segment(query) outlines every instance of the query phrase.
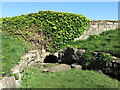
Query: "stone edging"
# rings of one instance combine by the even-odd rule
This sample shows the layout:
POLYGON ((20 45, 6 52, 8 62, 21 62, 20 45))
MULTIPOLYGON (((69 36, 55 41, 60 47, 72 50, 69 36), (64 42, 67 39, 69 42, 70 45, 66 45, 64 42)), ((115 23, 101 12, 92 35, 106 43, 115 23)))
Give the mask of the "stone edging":
POLYGON ((97 35, 105 31, 113 30, 119 28, 120 28, 120 20, 91 20, 87 27, 86 31, 79 37, 74 39, 74 41, 80 40, 84 40, 88 38, 90 34, 91 35, 97 35))
POLYGON ((32 64, 37 62, 42 63, 46 56, 50 54, 49 52, 45 52, 45 50, 42 50, 42 54, 40 55, 38 50, 31 50, 33 51, 28 51, 28 53, 27 53, 21 57, 21 59, 18 65, 17 65, 13 68, 11 69, 11 73, 14 75, 18 75, 18 77, 16 80, 15 76, 5 77, 1 80, 0 81, 0 90, 3 88, 13 88, 20 87, 20 82, 23 76, 23 74, 22 74, 24 70, 32 64))

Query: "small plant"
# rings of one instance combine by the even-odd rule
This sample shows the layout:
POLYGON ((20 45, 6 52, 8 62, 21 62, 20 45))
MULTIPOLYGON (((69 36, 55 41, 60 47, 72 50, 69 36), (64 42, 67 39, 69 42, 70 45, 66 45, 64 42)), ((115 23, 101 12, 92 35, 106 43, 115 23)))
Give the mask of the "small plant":
POLYGON ((116 59, 112 58, 112 56, 108 53, 104 53, 98 52, 97 57, 96 55, 96 59, 100 60, 102 62, 110 62, 116 59))
POLYGON ((95 61, 95 57, 90 51, 86 51, 88 52, 83 53, 81 57, 81 60, 84 62, 82 63, 84 67, 88 67, 91 63, 94 59, 95 61))
POLYGON ((19 79, 19 75, 17 74, 10 73, 10 76, 14 76, 17 81, 19 79))

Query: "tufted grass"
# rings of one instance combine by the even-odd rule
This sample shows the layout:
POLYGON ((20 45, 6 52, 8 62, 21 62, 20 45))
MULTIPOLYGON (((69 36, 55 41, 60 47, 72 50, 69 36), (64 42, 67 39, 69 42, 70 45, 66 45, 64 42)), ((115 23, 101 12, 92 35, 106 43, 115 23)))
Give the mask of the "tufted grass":
POLYGON ((110 53, 114 56, 120 57, 120 46, 119 42, 120 38, 119 35, 120 29, 115 29, 117 30, 112 30, 104 32, 98 35, 91 35, 88 39, 84 40, 74 41, 76 42, 71 42, 70 45, 83 49, 87 50, 96 51, 100 51, 108 53, 110 53))
POLYGON ((109 77, 102 74, 100 74, 97 72, 85 70, 84 71, 82 70, 73 69, 62 72, 48 73, 50 72, 42 73, 41 74, 41 70, 37 68, 32 66, 33 67, 30 67, 24 72, 24 76, 21 83, 21 88, 118 88, 118 81, 114 79, 109 78, 109 77))
POLYGON ((9 73, 10 73, 10 69, 14 67, 14 66, 20 59, 21 55, 22 55, 26 52, 28 51, 28 47, 26 47, 26 46, 23 42, 16 38, 14 38, 14 37, 7 34, 2 34, 2 74, 6 74, 5 75, 9 73))

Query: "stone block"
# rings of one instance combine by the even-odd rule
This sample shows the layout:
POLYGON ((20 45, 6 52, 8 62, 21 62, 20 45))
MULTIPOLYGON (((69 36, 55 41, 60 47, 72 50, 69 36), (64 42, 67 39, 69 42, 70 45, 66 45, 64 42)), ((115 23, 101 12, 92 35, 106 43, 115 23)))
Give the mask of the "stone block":
POLYGON ((28 63, 25 61, 21 62, 20 63, 20 64, 16 66, 12 69, 11 68, 11 72, 15 74, 15 73, 19 73, 23 71, 27 66, 28 63))
POLYGON ((28 51, 28 53, 37 53, 39 51, 37 50, 30 50, 32 51, 28 51))
POLYGON ((28 53, 24 55, 21 57, 21 60, 29 60, 29 58, 33 55, 30 53, 28 53))
POLYGON ((111 67, 112 67, 112 63, 110 62, 108 62, 108 66, 111 67))
POLYGON ((82 68, 82 66, 81 65, 73 64, 72 63, 71 67, 77 69, 81 70, 82 68))
POLYGON ((92 25, 92 28, 97 28, 99 26, 97 25, 92 25))
POLYGON ((1 80, 0 81, 0 89, 5 88, 16 88, 16 84, 15 77, 13 76, 9 77, 6 77, 1 80))
POLYGON ((46 52, 46 53, 41 54, 41 58, 44 58, 52 53, 49 52, 46 52))
POLYGON ((46 53, 46 50, 44 49, 42 49, 42 53, 46 53))
POLYGON ((76 54, 79 56, 83 54, 84 52, 85 54, 85 50, 80 49, 76 51, 76 54))
POLYGON ((71 66, 66 64, 62 64, 60 65, 54 66, 50 68, 49 72, 54 72, 52 73, 60 71, 70 70, 71 68, 71 66))
POLYGON ((108 26, 109 25, 113 25, 113 22, 106 22, 108 26))
POLYGON ((114 23, 114 25, 119 25, 119 23, 114 23))
POLYGON ((77 65, 76 64, 75 69, 77 69, 81 70, 82 68, 82 66, 81 65, 77 65))
POLYGON ((48 69, 44 69, 43 72, 48 72, 48 69))
POLYGON ((59 57, 59 53, 57 51, 54 55, 57 57, 59 57))

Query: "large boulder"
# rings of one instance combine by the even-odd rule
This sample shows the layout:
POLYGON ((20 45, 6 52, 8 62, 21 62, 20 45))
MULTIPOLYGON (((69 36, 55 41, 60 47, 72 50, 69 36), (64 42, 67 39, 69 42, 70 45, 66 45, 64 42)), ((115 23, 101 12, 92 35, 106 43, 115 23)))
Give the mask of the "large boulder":
POLYGON ((58 54, 56 53, 60 61, 60 63, 63 63, 71 65, 71 64, 76 63, 80 60, 80 56, 84 53, 85 53, 85 50, 83 50, 71 47, 68 47, 66 48, 59 51, 58 50, 58 54))
POLYGON ((1 80, 0 81, 0 90, 3 88, 16 88, 16 81, 14 76, 9 76, 11 77, 6 77, 1 80))
POLYGON ((78 59, 77 55, 76 54, 76 49, 71 47, 67 47, 63 52, 64 53, 59 53, 59 56, 61 57, 59 57, 61 61, 61 63, 65 63, 71 65, 69 64, 75 63, 78 59))
POLYGON ((82 66, 77 64, 78 63, 75 63, 71 65, 71 68, 77 69, 81 70, 82 68, 82 66))
POLYGON ((80 56, 84 53, 85 53, 85 50, 79 49, 76 51, 76 53, 79 57, 80 56))
POLYGON ((60 71, 63 71, 71 69, 71 66, 70 66, 66 64, 59 64, 61 65, 57 65, 52 67, 48 70, 48 72, 52 72, 52 73, 60 71))

